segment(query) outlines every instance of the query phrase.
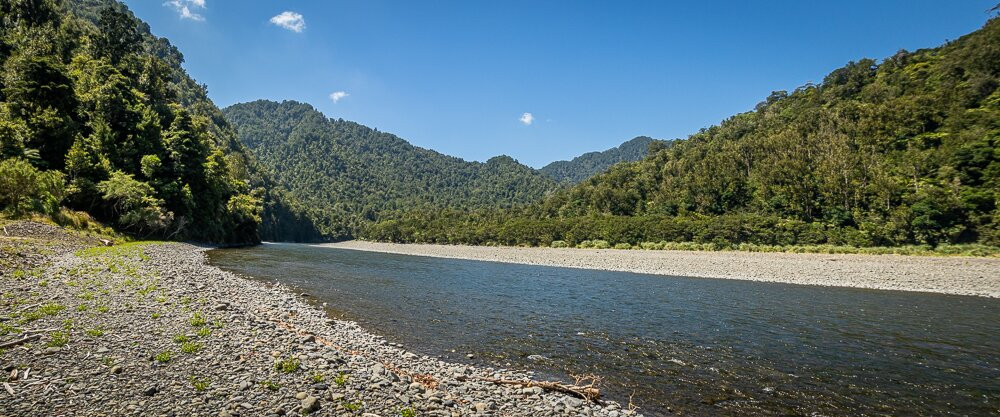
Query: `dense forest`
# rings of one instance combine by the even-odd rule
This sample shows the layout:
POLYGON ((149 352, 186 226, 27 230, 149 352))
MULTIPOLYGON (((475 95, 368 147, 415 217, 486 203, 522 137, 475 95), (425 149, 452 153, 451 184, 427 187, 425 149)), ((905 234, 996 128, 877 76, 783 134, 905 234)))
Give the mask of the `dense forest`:
POLYGON ((651 149, 658 150, 668 145, 669 141, 656 140, 645 136, 640 136, 624 142, 620 146, 603 151, 586 153, 576 157, 569 161, 555 161, 539 169, 539 171, 560 183, 578 183, 604 171, 616 164, 623 162, 634 162, 643 159, 651 149))
MULTIPOLYGON (((252 151, 263 170, 288 197, 286 201, 305 212, 306 220, 314 225, 328 238, 338 239, 355 236, 371 222, 399 216, 401 212, 413 210, 501 208, 536 202, 557 186, 554 181, 506 156, 495 157, 484 163, 466 161, 414 146, 400 138, 350 121, 329 119, 309 105, 292 101, 276 102, 262 100, 228 107, 223 112, 238 132, 240 140, 252 151)), ((301 238, 284 234, 286 215, 273 215, 269 205, 264 212, 264 237, 301 238)))
POLYGON ((257 242, 262 193, 251 189, 250 160, 221 113, 208 98, 205 87, 194 82, 182 69, 183 55, 165 39, 157 37, 122 4, 112 0, 7 0, 0 2, 0 61, 3 71, 0 90, 0 206, 9 216, 38 211, 59 217, 63 206, 86 212, 133 235, 224 242, 257 242))
POLYGON ((613 245, 687 241, 711 243, 723 246, 745 243, 772 245, 827 244, 862 246, 891 246, 908 244, 981 243, 1000 246, 1000 148, 1000 19, 993 18, 979 30, 937 48, 899 52, 879 62, 866 58, 832 71, 819 85, 807 84, 792 92, 776 91, 750 111, 739 114, 655 152, 639 162, 621 164, 530 207, 511 211, 455 212, 415 212, 374 225, 365 232, 367 238, 396 241, 483 244, 577 245, 597 240, 613 245))

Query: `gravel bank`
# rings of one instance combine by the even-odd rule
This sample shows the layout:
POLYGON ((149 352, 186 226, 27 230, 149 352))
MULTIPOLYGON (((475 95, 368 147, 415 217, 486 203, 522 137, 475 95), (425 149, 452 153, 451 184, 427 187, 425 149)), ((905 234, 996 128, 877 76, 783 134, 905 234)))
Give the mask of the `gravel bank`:
POLYGON ((359 241, 319 245, 326 247, 435 257, 642 273, 675 276, 734 279, 798 284, 928 292, 1000 298, 1000 258, 941 257, 878 255, 803 254, 724 251, 720 252, 576 249, 399 244, 359 241))
POLYGON ((359 327, 356 323, 329 319, 323 310, 289 289, 246 279, 207 265, 201 247, 177 243, 127 245, 78 251, 91 243, 45 235, 37 238, 0 238, 1 249, 26 255, 5 257, 5 261, 32 260, 0 275, 0 343, 35 337, 27 343, 6 348, 1 355, 0 414, 7 416, 190 416, 322 415, 327 416, 546 416, 579 415, 617 417, 637 414, 614 403, 599 405, 556 392, 485 382, 483 378, 529 380, 531 373, 464 366, 410 353, 359 327))

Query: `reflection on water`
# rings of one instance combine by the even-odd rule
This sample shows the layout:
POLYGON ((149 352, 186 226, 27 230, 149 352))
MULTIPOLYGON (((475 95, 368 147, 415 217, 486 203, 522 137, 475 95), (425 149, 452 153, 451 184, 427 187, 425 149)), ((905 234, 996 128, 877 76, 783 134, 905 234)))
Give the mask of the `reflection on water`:
POLYGON ((268 244, 252 248, 210 251, 212 264, 260 279, 274 280, 303 289, 362 325, 417 352, 462 360, 467 352, 494 366, 533 369, 552 379, 591 373, 604 377, 604 391, 614 399, 627 403, 630 396, 646 415, 746 415, 861 415, 995 415, 1000 413, 1000 300, 972 297, 661 276, 385 254, 291 244, 268 244))

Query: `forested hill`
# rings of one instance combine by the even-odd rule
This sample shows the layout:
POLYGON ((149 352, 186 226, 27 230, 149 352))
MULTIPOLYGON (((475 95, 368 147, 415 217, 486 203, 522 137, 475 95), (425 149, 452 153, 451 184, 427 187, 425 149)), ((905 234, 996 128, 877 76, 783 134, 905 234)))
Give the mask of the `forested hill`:
POLYGON ((185 74, 182 54, 165 39, 157 37, 122 4, 112 0, 25 0, 0 2, 0 145, 0 208, 12 216, 37 211, 59 216, 62 204, 86 212, 136 235, 232 242, 256 242, 260 200, 249 188, 248 157, 220 112, 207 97, 206 90, 185 74))
POLYGON ((670 141, 657 140, 644 136, 640 136, 624 142, 620 146, 603 151, 589 152, 576 157, 569 161, 555 161, 541 168, 540 172, 559 182, 578 183, 606 170, 613 165, 622 162, 633 162, 643 159, 649 151, 651 145, 656 144, 666 146, 670 141))
POLYGON ((537 201, 556 186, 554 181, 506 156, 495 157, 484 163, 469 162, 415 146, 396 136, 349 121, 329 119, 309 105, 292 101, 276 102, 264 100, 234 105, 223 110, 227 118, 236 128, 241 139, 280 187, 286 188, 299 206, 306 207, 310 216, 326 236, 334 238, 353 236, 368 222, 408 210, 443 208, 511 207, 537 201))
POLYGON ((1000 245, 1000 146, 1000 19, 993 18, 979 30, 937 48, 899 52, 879 62, 865 58, 833 71, 818 85, 807 84, 792 92, 776 91, 752 110, 732 117, 635 163, 622 163, 532 208, 485 220, 460 216, 384 224, 371 230, 371 237, 415 241, 451 241, 465 243, 545 244, 558 239, 574 244, 590 238, 625 244, 662 240, 710 242, 725 245, 740 243, 785 244, 848 244, 857 246, 975 242, 1000 245), (477 230, 476 234, 455 234, 461 230, 477 230))

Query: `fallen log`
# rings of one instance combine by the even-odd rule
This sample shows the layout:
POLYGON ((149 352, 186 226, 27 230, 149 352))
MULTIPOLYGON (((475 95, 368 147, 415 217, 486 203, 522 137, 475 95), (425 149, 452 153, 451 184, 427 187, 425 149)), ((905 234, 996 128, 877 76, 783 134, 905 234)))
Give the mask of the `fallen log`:
POLYGON ((572 385, 549 381, 532 381, 510 380, 487 378, 477 378, 483 381, 497 384, 512 385, 527 387, 538 387, 547 390, 559 392, 572 395, 594 403, 603 405, 603 401, 600 400, 600 390, 595 386, 596 382, 586 385, 572 385))
POLYGON ((0 344, 0 349, 5 349, 11 347, 20 345, 41 338, 43 334, 33 334, 35 335, 26 336, 21 339, 16 340, 0 344))

